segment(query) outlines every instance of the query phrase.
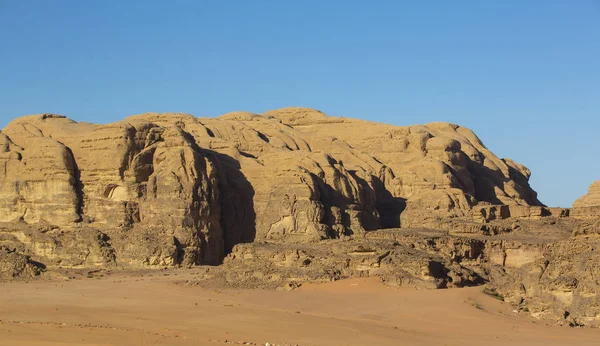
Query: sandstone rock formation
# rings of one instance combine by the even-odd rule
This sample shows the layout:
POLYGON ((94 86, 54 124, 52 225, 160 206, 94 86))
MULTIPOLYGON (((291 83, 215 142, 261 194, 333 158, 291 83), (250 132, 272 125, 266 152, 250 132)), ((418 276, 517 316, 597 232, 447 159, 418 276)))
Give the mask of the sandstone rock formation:
POLYGON ((117 251, 117 262, 124 265, 217 264, 235 244, 257 240, 271 240, 298 243, 363 234, 367 231, 383 228, 432 224, 443 218, 464 217, 478 204, 541 205, 527 182, 530 173, 525 167, 492 154, 470 130, 455 125, 439 123, 407 127, 401 127, 327 116, 315 109, 287 108, 268 112, 262 115, 244 112, 229 113, 216 118, 200 118, 178 113, 148 113, 130 117, 120 122, 104 125, 78 123, 59 115, 47 114, 22 117, 11 122, 0 134, 0 161, 4 167, 0 174, 0 222, 46 223, 71 231, 85 227, 102 231, 117 251))
POLYGON ((592 220, 600 218, 600 181, 595 181, 590 187, 588 193, 575 201, 571 210, 570 214, 574 217, 582 219, 592 219, 592 220))
MULTIPOLYGON (((597 221, 592 223, 584 222, 568 225, 565 230, 573 229, 573 235, 561 237, 553 242, 538 236, 527 241, 512 242, 509 246, 503 244, 504 250, 496 256, 504 262, 500 265, 497 260, 494 266, 488 267, 488 278, 491 284, 505 299, 519 306, 536 318, 565 322, 572 326, 600 326, 600 303, 599 258, 597 254, 600 244, 598 237, 600 225, 597 221), (514 257, 513 262, 509 262, 509 257, 514 257)), ((552 235, 555 231, 551 228, 545 230, 552 235)))
POLYGON ((576 200, 573 205, 574 208, 591 207, 600 207, 600 181, 595 181, 589 188, 588 194, 585 195, 576 200))
POLYGON ((600 208, 597 182, 590 189, 590 194, 577 201, 573 209, 544 207, 529 184, 530 170, 512 160, 496 157, 469 129, 445 122, 410 126, 394 126, 353 119, 328 116, 317 110, 291 107, 258 114, 237 111, 214 118, 199 118, 183 113, 144 113, 107 125, 78 123, 63 116, 48 114, 28 116, 14 120, 0 132, 0 280, 36 277, 45 266, 49 271, 61 268, 130 268, 224 264, 209 268, 191 284, 210 286, 293 288, 305 282, 361 276, 378 276, 388 284, 432 288, 488 284, 491 291, 537 317, 575 325, 600 326, 600 301, 597 260, 600 208))
POLYGON ((103 125, 81 124, 57 115, 41 115, 20 118, 10 123, 2 132, 5 141, 4 170, 0 187, 3 192, 2 221, 22 221, 28 224, 44 222, 66 229, 77 229, 86 225, 107 231, 121 229, 113 236, 124 239, 123 258, 132 263, 161 265, 209 263, 218 263, 223 256, 222 231, 220 224, 220 204, 216 169, 191 137, 179 127, 159 127, 149 122, 135 121, 103 125))

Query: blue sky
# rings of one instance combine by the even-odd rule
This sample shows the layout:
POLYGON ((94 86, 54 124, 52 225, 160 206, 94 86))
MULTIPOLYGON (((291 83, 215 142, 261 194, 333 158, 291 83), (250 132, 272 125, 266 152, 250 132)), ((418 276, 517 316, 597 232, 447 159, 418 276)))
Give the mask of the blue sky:
POLYGON ((264 1, 193 1, 111 0, 67 1, 0 0, 0 128, 19 115, 49 112, 63 114, 79 121, 105 123, 145 111, 180 111, 210 117, 236 110, 259 112, 291 105, 317 108, 331 115, 342 115, 401 125, 447 120, 473 129, 497 156, 512 158, 533 170, 531 182, 544 203, 554 206, 568 206, 586 191, 589 184, 600 177, 600 0, 414 1, 264 1))

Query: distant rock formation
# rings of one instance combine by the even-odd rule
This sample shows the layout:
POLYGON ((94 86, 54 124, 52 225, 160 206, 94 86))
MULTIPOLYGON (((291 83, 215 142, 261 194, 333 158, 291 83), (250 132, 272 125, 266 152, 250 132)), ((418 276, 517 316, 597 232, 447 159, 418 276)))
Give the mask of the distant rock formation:
POLYGON ((591 207, 600 207, 600 180, 592 183, 587 194, 581 197, 574 202, 573 206, 574 208, 591 207))

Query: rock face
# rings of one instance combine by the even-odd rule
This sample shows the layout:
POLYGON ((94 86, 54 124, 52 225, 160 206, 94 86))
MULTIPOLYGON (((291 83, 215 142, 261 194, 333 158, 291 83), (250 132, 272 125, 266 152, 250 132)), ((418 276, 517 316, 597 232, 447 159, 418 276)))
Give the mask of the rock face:
POLYGON ((10 131, 0 134, 0 164, 3 168, 0 172, 0 189, 2 197, 0 201, 0 221, 5 222, 20 220, 30 223, 35 223, 48 218, 60 224, 67 224, 79 221, 80 217, 78 209, 80 205, 80 196, 75 192, 77 168, 74 158, 68 147, 52 138, 44 137, 40 130, 26 123, 18 124, 18 134, 10 131), (8 137, 9 133, 18 144, 8 137))
MULTIPOLYGON (((538 236, 527 240, 501 244, 494 252, 497 259, 488 269, 488 278, 492 286, 507 300, 515 304, 537 318, 558 321, 563 321, 572 326, 600 326, 600 304, 599 259, 597 255, 600 245, 598 237, 600 233, 600 224, 597 219, 595 222, 577 221, 573 224, 564 224, 557 229, 565 231, 573 230, 571 234, 564 234, 553 241, 543 240, 538 236)), ((556 225, 547 224, 544 236, 556 236, 556 225)))
POLYGON ((78 229, 83 226, 101 229, 123 243, 121 257, 125 263, 159 265, 219 263, 223 255, 223 246, 217 171, 190 135, 177 126, 159 127, 149 122, 135 121, 103 125, 79 124, 60 116, 50 115, 39 115, 20 118, 10 123, 2 132, 4 140, 4 171, 1 180, 3 221, 21 221, 28 224, 47 223, 66 229, 78 229))
POLYGON ((11 122, 0 134, 0 222, 18 222, 30 225, 45 223, 70 231, 84 227, 101 230, 117 253, 117 263, 130 265, 217 264, 238 243, 265 240, 299 243, 358 235, 380 228, 420 226, 435 223, 442 219, 468 216, 475 205, 498 204, 528 206, 541 204, 527 182, 530 173, 525 167, 492 154, 469 129, 446 123, 401 127, 327 116, 316 110, 301 108, 286 108, 268 112, 262 115, 244 112, 229 113, 216 118, 200 118, 178 113, 148 113, 130 117, 120 122, 104 125, 78 123, 59 115, 47 114, 22 117, 11 122))
POLYGON ((594 220, 600 218, 600 181, 596 181, 590 186, 588 194, 578 199, 574 202, 573 207, 570 213, 572 216, 581 219, 589 219, 594 220))
POLYGON ((340 156, 347 168, 351 170, 365 167, 363 162, 365 155, 383 165, 369 164, 375 167, 385 171, 376 176, 389 198, 386 202, 380 196, 378 203, 393 205, 390 209, 380 204, 380 210, 383 214, 384 226, 397 227, 400 223, 394 204, 407 204, 402 219, 402 226, 418 226, 441 217, 456 217, 465 216, 473 206, 479 203, 514 205, 541 205, 527 181, 531 171, 509 159, 500 159, 488 150, 474 133, 468 129, 453 124, 439 123, 403 127, 393 126, 351 119, 327 117, 320 112, 288 108, 267 113, 306 135, 324 137, 336 145, 330 151, 340 156), (346 145, 364 155, 351 155, 339 147, 346 145))
POLYGON ((600 207, 600 180, 593 183, 590 187, 588 193, 575 201, 573 205, 574 208, 591 207, 600 207))

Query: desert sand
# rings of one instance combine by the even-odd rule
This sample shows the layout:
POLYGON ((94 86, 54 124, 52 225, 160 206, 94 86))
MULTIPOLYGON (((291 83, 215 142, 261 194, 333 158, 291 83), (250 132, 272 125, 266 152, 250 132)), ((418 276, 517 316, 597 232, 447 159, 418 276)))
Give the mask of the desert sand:
POLYGON ((193 269, 119 273, 97 278, 88 278, 60 281, 0 284, 0 345, 226 345, 230 344, 271 345, 552 345, 598 345, 600 332, 595 329, 550 326, 514 312, 512 307, 483 293, 480 287, 440 290, 419 290, 384 286, 377 278, 352 279, 322 284, 307 284, 294 291, 237 290, 209 290, 181 284, 195 275, 193 269))

